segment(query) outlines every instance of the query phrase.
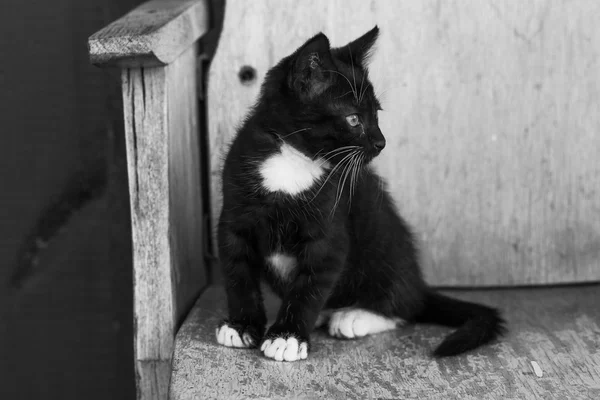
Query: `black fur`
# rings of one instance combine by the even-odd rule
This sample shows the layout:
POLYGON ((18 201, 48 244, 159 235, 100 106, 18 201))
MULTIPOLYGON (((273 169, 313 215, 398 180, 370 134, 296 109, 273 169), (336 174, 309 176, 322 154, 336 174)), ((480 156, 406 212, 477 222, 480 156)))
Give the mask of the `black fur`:
POLYGON ((307 342, 319 313, 323 308, 354 306, 368 309, 389 317, 400 317, 409 321, 441 324, 459 328, 434 351, 435 356, 455 355, 491 341, 503 332, 504 322, 495 309, 448 298, 432 291, 423 280, 413 237, 408 226, 398 214, 380 178, 367 165, 383 148, 385 140, 378 126, 377 112, 381 109, 368 78, 367 59, 379 33, 377 27, 343 48, 331 49, 326 35, 318 34, 268 72, 257 103, 239 130, 226 158, 223 174, 223 208, 218 227, 219 254, 226 284, 229 314, 228 324, 240 333, 251 331, 254 337, 263 336, 266 320, 259 284, 261 279, 266 280, 283 301, 275 322, 262 339, 293 336, 307 342), (310 158, 327 157, 333 166, 312 188, 294 196, 281 192, 269 192, 262 186, 258 168, 261 162, 278 151, 282 143, 289 144, 310 158), (266 265, 265 258, 277 250, 296 256, 298 264, 289 280, 281 280, 266 265), (349 114, 358 114, 362 124, 352 128, 346 119, 349 114), (358 146, 353 149, 339 150, 345 146, 358 146))

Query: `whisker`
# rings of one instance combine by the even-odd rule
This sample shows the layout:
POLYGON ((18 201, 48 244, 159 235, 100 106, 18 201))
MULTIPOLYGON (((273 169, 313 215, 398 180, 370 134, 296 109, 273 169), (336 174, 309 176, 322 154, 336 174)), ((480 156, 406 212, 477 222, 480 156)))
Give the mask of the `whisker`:
POLYGON ((341 168, 342 168, 344 163, 349 161, 351 159, 355 152, 351 152, 351 153, 345 155, 337 164, 332 170, 328 176, 328 177, 332 175, 332 173, 341 168))
POLYGON ((336 100, 347 95, 351 93, 353 93, 353 91, 351 90, 341 95, 334 98, 336 100))
POLYGON ((371 84, 369 83, 368 82, 364 89, 364 91, 361 90, 360 99, 359 101, 363 101, 362 100, 364 96, 364 95, 368 89, 371 84))
POLYGON ((338 187, 336 195, 336 200, 333 207, 331 212, 330 215, 333 216, 341 199, 344 189, 345 183, 356 156, 359 154, 354 152, 353 156, 347 164, 342 173, 343 179, 340 177, 341 184, 339 183, 338 182, 338 187))
MULTIPOLYGON (((356 172, 357 160, 356 162, 357 159, 355 159, 354 163, 353 163, 350 176, 349 189, 348 203, 349 209, 348 207, 348 212, 350 212, 351 204, 352 204, 353 186, 356 172)), ((359 154, 358 159, 360 158, 359 154)))
POLYGON ((353 151, 355 149, 345 149, 330 155, 326 157, 321 157, 322 162, 318 165, 320 167, 327 163, 328 161, 337 156, 339 156, 345 153, 353 151))
POLYGON ((324 71, 336 73, 344 77, 350 86, 355 99, 358 99, 356 91, 353 86, 349 79, 343 74, 341 72, 333 70, 326 70, 324 71))
POLYGON ((359 146, 354 145, 352 146, 346 146, 340 147, 330 151, 330 152, 325 153, 323 156, 324 157, 328 156, 328 155, 338 151, 340 150, 347 149, 355 149, 361 147, 359 146))
POLYGON ((352 173, 350 184, 350 188, 349 205, 351 205, 351 200, 353 196, 354 192, 355 184, 356 183, 357 169, 362 155, 359 155, 354 167, 352 173))
MULTIPOLYGON (((346 146, 338 148, 337 148, 322 155, 318 158, 325 159, 329 159, 340 153, 342 153, 346 151, 353 150, 359 147, 360 146, 346 146)), ((316 156, 312 159, 315 160, 317 159, 316 156)))
POLYGON ((359 93, 360 93, 358 103, 358 105, 359 107, 362 101, 363 95, 363 88, 364 80, 366 73, 363 73, 363 75, 361 81, 361 87, 359 93))
POLYGON ((342 163, 348 160, 354 153, 355 152, 350 152, 350 153, 345 155, 337 164, 332 170, 332 172, 340 167, 342 163))
MULTIPOLYGON (((351 173, 354 169, 354 165, 356 164, 356 161, 359 156, 358 152, 352 159, 348 166, 348 168, 345 174, 344 173, 344 178, 341 186, 341 190, 338 197, 334 208, 336 208, 340 201, 345 187, 345 183, 349 175, 351 178, 351 173)), ((351 204, 351 201, 349 197, 349 204, 351 204)), ((350 197, 350 192, 349 195, 350 197)))
POLYGON ((383 102, 387 101, 386 100, 386 97, 385 97, 389 89, 390 88, 387 88, 383 90, 378 92, 377 95, 378 98, 383 102))
POLYGON ((361 154, 359 158, 354 179, 351 195, 354 196, 356 189, 357 184, 360 177, 361 167, 365 157, 363 152, 361 154))
POLYGON ((363 153, 360 164, 359 169, 358 175, 358 179, 360 179, 361 175, 361 174, 363 171, 364 165, 366 158, 365 154, 363 153))
MULTIPOLYGON (((351 183, 351 187, 350 198, 352 199, 354 196, 358 182, 359 177, 360 179, 360 175, 363 159, 364 161, 364 153, 361 153, 358 158, 355 169, 354 173, 353 180, 351 183)), ((350 204, 351 206, 351 202, 350 200, 350 204)))
POLYGON ((304 129, 300 129, 288 134, 284 135, 285 136, 281 136, 277 135, 282 139, 286 138, 294 134, 304 131, 312 129, 313 128, 302 128, 304 129))
POLYGON ((313 201, 315 199, 325 186, 329 180, 334 174, 336 171, 343 167, 344 164, 352 157, 354 153, 350 153, 350 154, 345 155, 343 159, 332 169, 320 187, 313 197, 309 202, 309 203, 313 201))
MULTIPOLYGON (((351 49, 351 48, 348 44, 348 49, 350 54, 350 58, 352 71, 353 76, 354 86, 355 92, 356 94, 357 93, 355 72, 354 70, 353 57, 351 49)), ((356 102, 358 103, 358 97, 355 93, 355 97, 356 102)))

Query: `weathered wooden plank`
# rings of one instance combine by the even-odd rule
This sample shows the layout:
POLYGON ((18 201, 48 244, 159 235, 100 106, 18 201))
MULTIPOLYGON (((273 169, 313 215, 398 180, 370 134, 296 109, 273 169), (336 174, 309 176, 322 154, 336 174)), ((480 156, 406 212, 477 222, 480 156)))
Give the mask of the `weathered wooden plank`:
POLYGON ((122 75, 133 242, 135 329, 135 354, 139 392, 143 398, 165 398, 169 379, 168 368, 172 354, 174 337, 178 323, 186 314, 205 282, 202 248, 202 200, 200 194, 200 176, 198 130, 198 109, 196 93, 196 46, 194 45, 172 63, 164 67, 132 68, 124 70, 122 75))
MULTIPOLYGON (((174 358, 174 374, 171 382, 170 397, 175 400, 240 398, 299 399, 436 399, 443 400, 520 399, 600 399, 600 308, 596 306, 600 297, 600 285, 535 289, 508 289, 489 291, 451 291, 451 295, 499 306, 505 311, 511 332, 502 341, 455 358, 433 360, 428 353, 450 330, 432 326, 412 326, 355 341, 334 339, 321 332, 313 333, 313 351, 306 361, 291 363, 276 362, 262 357, 259 351, 227 348, 218 345, 214 337, 215 326, 226 311, 225 292, 220 288, 211 288, 202 296, 178 334, 174 358), (532 361, 541 369, 542 377, 535 374, 532 361)), ((272 321, 278 302, 269 295, 266 304, 272 321)))
POLYGON ((90 37, 88 43, 91 62, 95 64, 115 64, 123 66, 158 65, 171 63, 181 54, 192 46, 209 28, 209 13, 207 0, 152 0, 141 5, 126 15, 112 23, 90 37))
POLYGON ((171 373, 172 367, 170 360, 143 361, 137 360, 136 364, 137 398, 142 400, 151 399, 167 399, 169 395, 169 377, 171 373))
POLYGON ((425 275, 434 285, 514 285, 600 280, 600 195, 599 130, 600 34, 595 17, 600 14, 600 4, 597 0, 512 2, 499 0, 457 2, 423 1, 359 1, 229 0, 227 5, 220 43, 211 66, 208 97, 213 221, 218 217, 220 206, 220 174, 223 156, 239 122, 256 99, 262 79, 269 68, 319 30, 326 32, 334 46, 342 45, 378 24, 382 31, 372 62, 371 75, 385 110, 380 116, 380 125, 389 142, 377 164, 401 210, 419 234, 425 260, 425 275), (257 81, 243 85, 236 76, 245 64, 257 69, 257 81))

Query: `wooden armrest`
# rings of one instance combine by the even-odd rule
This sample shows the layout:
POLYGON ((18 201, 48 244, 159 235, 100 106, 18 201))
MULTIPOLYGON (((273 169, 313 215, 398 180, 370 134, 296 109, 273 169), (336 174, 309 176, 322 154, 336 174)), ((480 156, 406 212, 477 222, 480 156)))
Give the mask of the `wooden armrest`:
POLYGON ((89 38, 90 62, 103 66, 117 66, 121 68, 124 119, 132 226, 134 282, 134 348, 137 394, 140 399, 167 399, 174 339, 179 326, 206 283, 203 247, 203 212, 201 190, 198 90, 199 59, 197 41, 209 28, 208 0, 153 0, 142 5, 89 38))
POLYGON ((105 64, 122 66, 161 65, 170 64, 209 30, 209 12, 207 0, 153 0, 143 4, 91 36, 88 42, 90 59, 93 64, 105 64))

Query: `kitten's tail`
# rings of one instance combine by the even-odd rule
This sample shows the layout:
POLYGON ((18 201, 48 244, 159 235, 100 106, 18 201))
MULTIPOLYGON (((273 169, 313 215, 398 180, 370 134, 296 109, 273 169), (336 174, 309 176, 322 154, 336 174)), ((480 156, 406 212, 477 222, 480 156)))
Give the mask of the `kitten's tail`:
POLYGON ((456 331, 446 337, 438 347, 434 350, 433 355, 437 357, 453 356, 475 348, 494 340, 506 332, 505 321, 498 310, 487 306, 451 298, 435 292, 430 291, 426 297, 424 311, 416 317, 416 322, 438 324, 451 327, 459 327, 456 331))

